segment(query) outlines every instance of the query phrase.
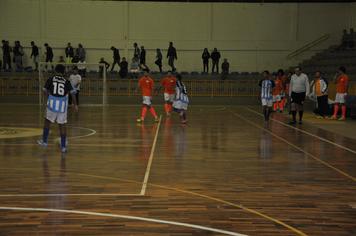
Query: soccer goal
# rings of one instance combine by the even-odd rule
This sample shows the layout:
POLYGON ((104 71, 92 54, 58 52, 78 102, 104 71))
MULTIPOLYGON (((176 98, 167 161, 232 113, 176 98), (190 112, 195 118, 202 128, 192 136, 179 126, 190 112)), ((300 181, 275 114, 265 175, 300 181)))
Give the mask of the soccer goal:
POLYGON ((43 93, 43 88, 48 78, 49 78, 55 75, 55 69, 56 65, 61 64, 65 65, 65 73, 64 75, 66 79, 75 78, 79 78, 75 76, 70 76, 79 74, 81 78, 81 82, 79 88, 79 104, 90 105, 107 105, 107 70, 105 64, 93 63, 52 63, 40 62, 39 65, 38 87, 39 89, 39 105, 41 106, 46 103, 45 99, 46 99, 43 93))

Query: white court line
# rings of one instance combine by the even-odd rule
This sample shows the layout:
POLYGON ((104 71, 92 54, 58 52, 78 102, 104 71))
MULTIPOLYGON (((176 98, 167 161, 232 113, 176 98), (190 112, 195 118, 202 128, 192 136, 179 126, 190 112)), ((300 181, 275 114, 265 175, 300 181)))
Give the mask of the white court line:
POLYGON ((160 116, 159 121, 156 132, 152 146, 150 154, 149 159, 146 170, 143 182, 142 187, 140 194, 143 195, 145 195, 146 190, 149 176, 150 171, 153 159, 155 149, 158 135, 161 123, 162 117, 163 116, 160 116))
MULTIPOLYGON (((269 119, 274 121, 284 126, 298 131, 313 137, 325 142, 326 142, 333 145, 350 152, 354 154, 356 154, 356 151, 354 150, 339 144, 329 140, 321 137, 317 135, 313 134, 309 132, 287 124, 275 119, 271 118, 269 119)), ((254 110, 250 108, 244 108, 246 109, 253 113, 254 113, 260 116, 264 116, 263 115, 254 110)))
POLYGON ((126 194, 116 193, 110 194, 106 193, 90 194, 83 193, 81 194, 62 194, 58 193, 60 194, 0 194, 0 197, 47 197, 72 196, 143 196, 140 194, 126 194))
POLYGON ((56 209, 44 208, 32 208, 12 207, 0 207, 0 210, 4 210, 25 211, 29 211, 52 212, 56 212, 74 214, 88 215, 108 217, 125 219, 143 221, 161 224, 163 224, 179 226, 196 229, 213 232, 219 233, 227 235, 240 236, 246 236, 246 235, 233 232, 204 226, 186 223, 171 221, 162 220, 150 218, 125 215, 114 214, 104 213, 93 212, 73 210, 56 209))

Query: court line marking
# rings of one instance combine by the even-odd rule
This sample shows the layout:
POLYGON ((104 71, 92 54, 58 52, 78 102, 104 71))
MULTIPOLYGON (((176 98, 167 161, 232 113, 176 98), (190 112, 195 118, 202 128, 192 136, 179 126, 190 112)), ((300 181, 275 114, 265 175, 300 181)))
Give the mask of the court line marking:
MULTIPOLYGON (((356 151, 354 150, 339 144, 332 141, 319 136, 309 132, 296 127, 294 127, 285 123, 282 122, 271 117, 270 120, 274 120, 273 121, 278 123, 284 126, 298 131, 311 136, 320 140, 328 143, 333 145, 350 152, 354 154, 356 154, 356 151)), ((252 109, 248 107, 245 107, 245 109, 260 116, 264 116, 263 115, 252 109)))
POLYGON ((299 151, 310 157, 320 163, 334 170, 340 174, 350 179, 355 182, 356 182, 356 177, 354 177, 347 173, 335 167, 330 164, 307 152, 301 148, 292 143, 285 139, 281 137, 269 130, 261 126, 257 125, 257 124, 230 110, 230 114, 231 113, 235 116, 241 119, 255 127, 256 127, 267 132, 276 138, 284 142, 293 147, 299 151))
POLYGON ((55 209, 49 208, 33 208, 13 207, 0 207, 0 210, 26 211, 30 211, 51 212, 55 212, 72 214, 89 215, 107 217, 124 219, 142 221, 161 224, 180 226, 183 227, 190 228, 219 233, 227 235, 240 236, 248 236, 246 235, 237 233, 230 231, 223 230, 199 225, 192 224, 173 221, 162 220, 158 219, 144 217, 140 217, 127 215, 115 214, 105 213, 93 212, 74 210, 55 209))
MULTIPOLYGON (((236 208, 240 209, 252 214, 268 220, 273 222, 286 228, 301 236, 308 236, 305 233, 279 220, 258 211, 253 209, 251 209, 240 204, 236 204, 219 198, 213 197, 207 195, 194 192, 187 190, 172 187, 168 187, 163 185, 148 183, 148 185, 154 187, 168 190, 182 193, 200 197, 203 198, 213 201, 222 203, 226 205, 232 206, 236 208)), ((113 177, 94 175, 76 172, 75 174, 82 176, 85 176, 95 178, 111 180, 122 181, 122 182, 135 183, 140 185, 143 183, 133 180, 113 177)), ((60 170, 53 169, 55 170, 53 171, 59 171, 60 173, 60 170)), ((14 197, 19 196, 14 194, 14 197)), ((25 168, 27 169, 32 169, 34 168, 25 168)))
POLYGON ((153 142, 149 158, 145 173, 144 179, 142 185, 141 191, 140 193, 141 195, 145 195, 146 190, 149 176, 151 168, 152 162, 153 162, 153 158, 156 146, 158 135, 161 123, 162 117, 162 115, 160 115, 159 121, 156 132, 153 142))

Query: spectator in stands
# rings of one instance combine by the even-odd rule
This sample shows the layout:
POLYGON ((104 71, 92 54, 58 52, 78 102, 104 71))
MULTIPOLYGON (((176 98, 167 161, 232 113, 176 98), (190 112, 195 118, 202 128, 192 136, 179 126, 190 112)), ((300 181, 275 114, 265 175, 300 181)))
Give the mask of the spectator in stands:
POLYGON ((140 50, 137 43, 136 42, 133 44, 134 48, 134 53, 133 58, 136 58, 136 60, 140 58, 140 50))
POLYGON ((104 65, 100 65, 99 68, 99 73, 101 76, 102 77, 103 77, 103 73, 104 69, 105 66, 105 71, 107 71, 110 66, 110 64, 108 62, 107 63, 103 57, 101 57, 99 63, 104 65))
POLYGON ((336 120, 340 106, 341 106, 342 115, 340 119, 338 120, 344 121, 346 118, 346 112, 345 97, 347 96, 349 84, 349 78, 347 74, 346 73, 346 69, 344 66, 340 66, 336 74, 334 80, 335 85, 336 83, 336 94, 334 106, 334 112, 332 117, 330 118, 336 120))
POLYGON ((203 72, 207 72, 208 74, 209 70, 209 63, 210 55, 207 48, 204 48, 204 50, 202 54, 203 66, 203 72))
POLYGON ((66 63, 63 56, 60 56, 59 59, 58 63, 63 65, 64 67, 66 63))
POLYGON ((307 75, 303 73, 300 67, 296 67, 295 69, 295 73, 292 75, 290 83, 289 94, 291 101, 291 111, 293 120, 289 123, 293 125, 296 124, 296 116, 298 110, 299 116, 299 124, 302 124, 303 112, 303 106, 305 99, 305 97, 309 95, 309 80, 307 75))
POLYGON ((145 66, 146 64, 146 49, 145 51, 144 46, 141 46, 140 59, 140 65, 141 65, 145 66))
MULTIPOLYGON (((69 76, 69 80, 72 86, 72 88, 77 92, 75 93, 77 105, 79 105, 79 98, 80 86, 82 79, 80 75, 78 73, 78 68, 74 66, 72 74, 69 76)), ((72 100, 70 95, 69 98, 69 104, 72 104, 72 100)), ((63 56, 62 57, 63 59, 63 56)))
POLYGON ((221 66, 222 68, 222 80, 224 80, 228 77, 229 71, 229 63, 227 59, 225 58, 221 66))
POLYGON ((219 72, 219 62, 221 55, 219 51, 218 52, 217 48, 214 48, 213 52, 211 53, 212 63, 212 73, 214 73, 215 69, 216 66, 216 70, 218 74, 219 72))
POLYGON ((78 72, 82 78, 85 78, 86 76, 86 61, 82 59, 81 58, 77 64, 78 70, 78 72))
POLYGON ((35 63, 35 71, 38 71, 38 66, 39 54, 39 50, 37 46, 36 46, 34 41, 31 41, 31 44, 32 50, 30 58, 34 59, 33 60, 34 65, 35 63))
POLYGON ((119 49, 115 48, 117 47, 112 46, 111 49, 113 52, 113 61, 111 69, 111 73, 112 72, 116 64, 117 64, 119 68, 120 66, 120 56, 119 49))
POLYGON ((4 71, 11 71, 12 67, 11 66, 11 48, 8 41, 4 40, 2 40, 2 44, 3 58, 3 67, 4 71))
POLYGON ((119 65, 120 67, 119 74, 121 78, 126 78, 128 74, 128 63, 125 57, 123 57, 122 60, 119 65))
POLYGON ((159 68, 160 73, 162 73, 162 54, 160 49, 158 47, 156 50, 156 59, 155 63, 159 68))
POLYGON ((84 50, 82 43, 81 45, 79 42, 78 47, 76 51, 77 56, 78 56, 79 61, 83 61, 82 62, 86 60, 86 53, 85 48, 84 50))
POLYGON ((15 41, 15 45, 13 49, 14 62, 15 62, 17 72, 18 71, 22 71, 23 69, 23 65, 22 58, 24 54, 23 48, 20 43, 20 41, 15 41))
POLYGON ((67 46, 65 49, 66 63, 72 63, 72 60, 74 56, 74 51, 73 46, 72 48, 70 41, 69 43, 68 41, 67 46))
POLYGON ((168 64, 171 68, 171 69, 173 72, 177 70, 176 69, 174 65, 174 60, 177 60, 177 55, 175 47, 173 47, 173 42, 169 42, 169 47, 167 51, 168 64))
POLYGON ((134 57, 132 60, 132 61, 130 65, 130 73, 132 74, 133 78, 137 78, 137 74, 140 72, 139 61, 137 57, 134 57))
MULTIPOLYGON (((53 51, 51 47, 50 47, 48 43, 45 43, 44 45, 46 49, 45 56, 46 54, 46 63, 48 63, 51 64, 52 70, 54 70, 53 63, 52 65, 53 59, 53 51)), ((46 68, 47 71, 47 64, 46 64, 45 68, 46 68)))
POLYGON ((317 100, 318 110, 317 108, 319 116, 316 118, 325 118, 328 112, 328 84, 326 80, 321 76, 321 72, 320 71, 316 71, 314 80, 312 83, 312 91, 311 96, 315 96, 317 100))

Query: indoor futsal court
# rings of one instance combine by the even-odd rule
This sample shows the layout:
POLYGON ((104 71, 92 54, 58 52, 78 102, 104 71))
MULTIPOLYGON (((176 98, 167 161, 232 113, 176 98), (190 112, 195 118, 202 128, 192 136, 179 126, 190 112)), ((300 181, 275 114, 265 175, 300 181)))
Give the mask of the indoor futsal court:
POLYGON ((0 0, 0 236, 252 236, 356 236, 356 0, 270 0, 149 0, 0 0))
POLYGON ((135 118, 140 106, 81 107, 79 113, 70 113, 68 131, 69 151, 65 154, 60 153, 57 140, 58 134, 57 127, 53 126, 47 150, 38 146, 35 141, 41 133, 43 118, 39 106, 25 105, 2 105, 3 112, 1 116, 1 164, 0 221, 1 235, 312 235, 353 235, 355 231, 355 163, 356 143, 354 139, 346 138, 305 123, 303 127, 286 126, 286 115, 275 114, 269 124, 265 125, 257 106, 192 106, 189 113, 189 124, 181 125, 177 116, 167 118, 162 115, 158 123, 148 119, 142 124, 136 124, 135 118), (16 108, 17 117, 12 116, 16 108))

